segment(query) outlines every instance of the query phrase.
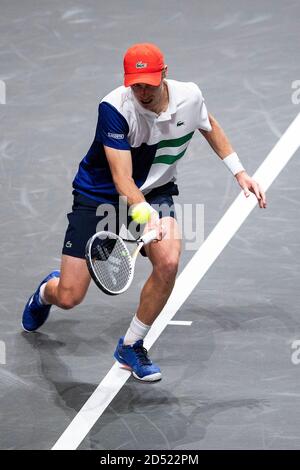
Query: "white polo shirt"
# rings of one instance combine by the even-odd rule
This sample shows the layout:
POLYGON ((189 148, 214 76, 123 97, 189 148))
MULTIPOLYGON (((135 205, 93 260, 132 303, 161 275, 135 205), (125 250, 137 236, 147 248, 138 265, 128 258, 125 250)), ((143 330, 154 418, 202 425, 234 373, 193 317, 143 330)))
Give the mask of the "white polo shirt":
POLYGON ((89 151, 80 164, 78 172, 74 180, 73 185, 76 190, 101 202, 115 201, 118 195, 113 182, 104 150, 103 145, 122 150, 130 150, 132 155, 133 177, 136 184, 144 194, 155 188, 176 180, 176 170, 177 162, 184 156, 195 129, 211 130, 209 119, 203 96, 197 85, 191 82, 181 82, 167 79, 167 83, 169 95, 169 102, 167 110, 159 115, 144 108, 136 99, 130 87, 120 86, 103 98, 99 105, 99 115, 95 138, 89 151))

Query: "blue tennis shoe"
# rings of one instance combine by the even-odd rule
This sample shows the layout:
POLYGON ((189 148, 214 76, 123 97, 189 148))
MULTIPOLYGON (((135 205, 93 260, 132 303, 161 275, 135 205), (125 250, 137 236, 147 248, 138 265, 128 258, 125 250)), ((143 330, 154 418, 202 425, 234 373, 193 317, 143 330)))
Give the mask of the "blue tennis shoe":
POLYGON ((50 311, 51 305, 45 305, 40 303, 39 296, 39 291, 41 286, 48 281, 54 277, 59 278, 60 276, 60 271, 53 271, 42 281, 33 295, 29 299, 26 305, 23 313, 22 322, 22 326, 25 331, 31 332, 36 330, 44 324, 48 317, 50 311))
POLYGON ((159 367, 152 363, 150 359, 146 350, 143 345, 143 340, 139 340, 132 345, 124 345, 123 343, 124 337, 120 338, 120 339, 114 354, 115 359, 120 363, 126 368, 132 371, 133 376, 137 379, 141 381, 148 382, 152 382, 157 381, 161 379, 161 371, 159 367))

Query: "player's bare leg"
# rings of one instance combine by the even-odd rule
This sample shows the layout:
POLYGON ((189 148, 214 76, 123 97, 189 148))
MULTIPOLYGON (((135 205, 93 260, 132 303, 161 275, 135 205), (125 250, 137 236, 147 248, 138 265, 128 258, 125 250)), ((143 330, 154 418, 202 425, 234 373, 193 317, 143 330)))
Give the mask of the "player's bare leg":
POLYGON ((89 286, 91 278, 86 265, 86 260, 66 255, 62 255, 60 274, 60 278, 54 278, 48 281, 44 291, 44 297, 47 302, 64 309, 70 309, 82 302, 85 296, 89 286))
POLYGON ((40 284, 35 292, 28 300, 25 306, 22 317, 22 326, 25 331, 30 332, 35 331, 41 327, 47 319, 52 305, 56 305, 64 309, 69 309, 80 303, 84 298, 90 282, 90 276, 87 269, 86 264, 84 259, 63 255, 61 265, 61 271, 52 271, 40 284))
POLYGON ((143 346, 143 340, 150 328, 150 326, 158 315, 167 301, 172 291, 174 285, 177 272, 181 248, 181 243, 179 231, 176 220, 170 217, 167 217, 162 220, 165 228, 165 238, 157 243, 152 243, 145 247, 148 256, 153 266, 153 270, 151 274, 143 288, 137 313, 132 320, 124 338, 120 338, 114 356, 125 367, 129 368, 132 372, 134 377, 142 381, 153 382, 161 379, 161 371, 159 367, 151 361, 146 350, 143 346))
POLYGON ((153 266, 153 270, 150 276, 144 286, 141 293, 140 302, 137 312, 137 318, 146 325, 151 325, 159 314, 166 303, 173 289, 177 272, 181 249, 181 238, 177 221, 171 217, 165 217, 162 222, 166 231, 165 237, 157 243, 152 243, 145 247, 148 256, 153 266))

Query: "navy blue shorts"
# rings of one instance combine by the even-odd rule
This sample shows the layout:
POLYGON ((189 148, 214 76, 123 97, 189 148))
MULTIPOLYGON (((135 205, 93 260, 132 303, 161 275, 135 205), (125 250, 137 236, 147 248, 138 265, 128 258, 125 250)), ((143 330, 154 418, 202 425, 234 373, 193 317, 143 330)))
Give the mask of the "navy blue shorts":
MULTIPOLYGON (((127 207, 124 207, 124 218, 120 217, 119 207, 116 204, 109 207, 81 194, 74 190, 73 193, 74 197, 72 211, 67 216, 69 224, 67 228, 63 245, 62 254, 84 259, 86 243, 93 234, 101 230, 109 230, 119 234, 120 231, 120 220, 130 231, 134 237, 142 236, 143 227, 135 224, 128 215, 127 207), (111 207, 113 209, 110 217, 109 215, 111 207), (134 228, 134 234, 130 228, 134 228)), ((176 218, 173 197, 179 194, 177 185, 172 182, 153 190, 145 196, 146 201, 158 210, 160 218, 169 216, 170 217, 176 218)), ((145 252, 141 253, 145 256, 145 252)))

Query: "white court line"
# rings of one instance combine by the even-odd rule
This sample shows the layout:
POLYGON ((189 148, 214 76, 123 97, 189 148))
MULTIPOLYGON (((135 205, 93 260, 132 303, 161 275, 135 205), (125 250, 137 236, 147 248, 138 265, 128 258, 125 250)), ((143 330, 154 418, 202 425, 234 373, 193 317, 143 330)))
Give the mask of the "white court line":
POLYGON ((171 320, 173 321, 169 321, 168 325, 172 325, 185 326, 190 326, 192 325, 192 321, 175 321, 171 320))
MULTIPOLYGON (((256 199, 252 194, 247 200, 242 192, 241 192, 184 269, 178 277, 171 296, 159 316, 155 321, 145 339, 145 347, 149 350, 154 343, 213 263, 257 204, 256 199)), ((129 378, 130 372, 121 369, 116 362, 111 369, 69 425, 53 447, 53 450, 69 450, 76 449, 129 378)), ((253 177, 267 190, 300 146, 300 112, 261 165, 253 177)))

